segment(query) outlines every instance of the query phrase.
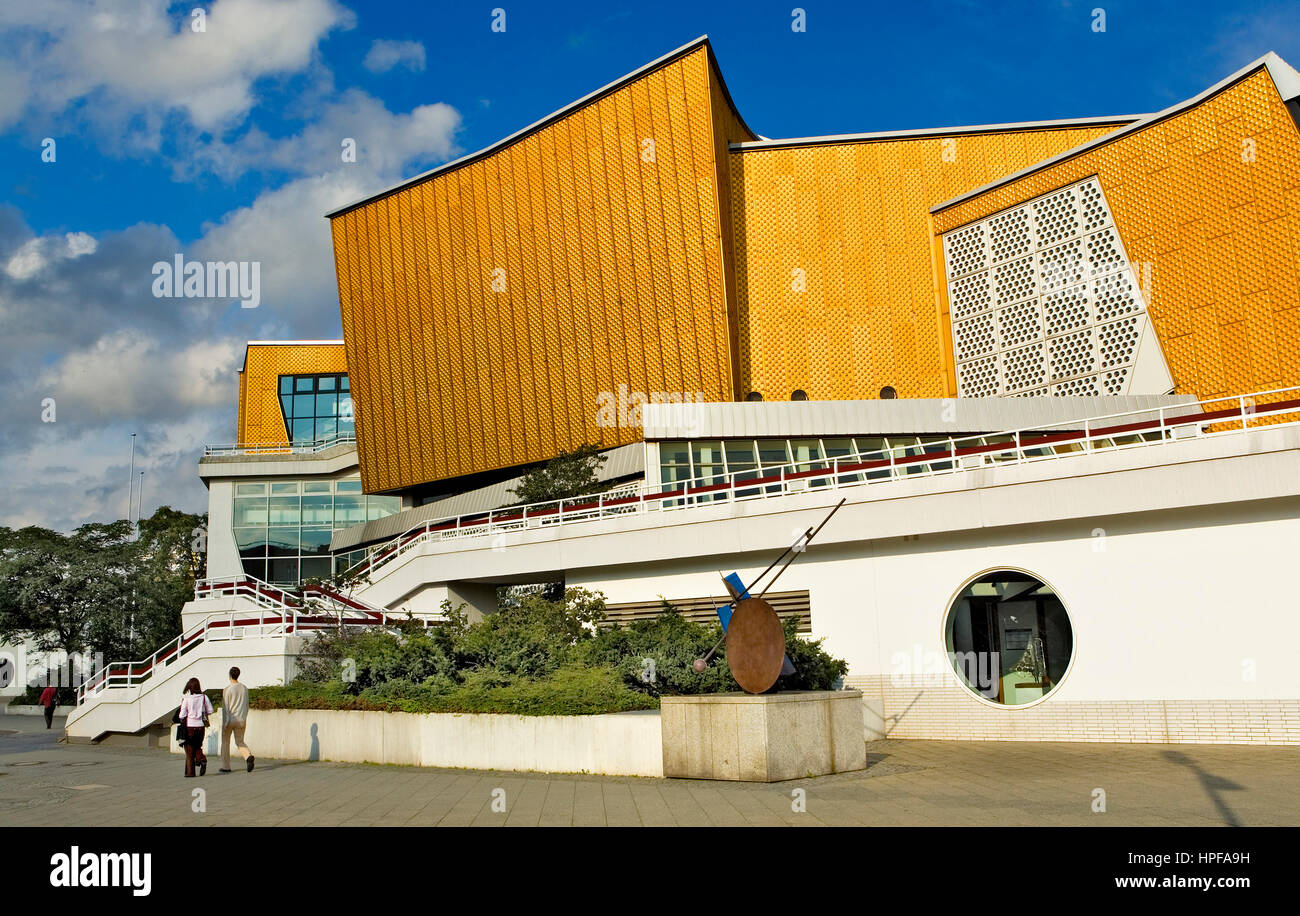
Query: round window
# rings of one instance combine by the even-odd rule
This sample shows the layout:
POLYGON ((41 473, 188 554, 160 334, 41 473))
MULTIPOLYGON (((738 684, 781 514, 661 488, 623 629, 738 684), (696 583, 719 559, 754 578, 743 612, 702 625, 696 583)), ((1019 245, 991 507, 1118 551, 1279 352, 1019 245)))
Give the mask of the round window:
POLYGON ((961 590, 946 615, 945 632, 948 655, 960 680, 987 701, 1015 707, 1034 702, 1051 692, 1064 676, 1073 655, 1073 631, 1063 604, 1053 588, 1026 572, 1001 569, 981 576, 961 590))

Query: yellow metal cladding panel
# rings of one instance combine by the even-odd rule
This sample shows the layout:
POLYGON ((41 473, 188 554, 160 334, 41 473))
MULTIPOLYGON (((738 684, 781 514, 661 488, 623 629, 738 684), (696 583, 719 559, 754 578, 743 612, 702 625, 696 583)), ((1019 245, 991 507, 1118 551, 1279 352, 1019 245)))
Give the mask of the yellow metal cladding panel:
POLYGON ((278 380, 281 375, 347 373, 343 343, 323 344, 300 344, 248 345, 244 369, 239 376, 239 392, 237 442, 250 445, 285 445, 289 442, 278 397, 278 380))
POLYGON ((934 262, 930 207, 1108 132, 1113 126, 1086 127, 850 142, 801 147, 735 151, 728 156, 736 271, 737 392, 757 391, 768 400, 784 400, 801 388, 814 400, 873 398, 888 384, 902 397, 940 397, 950 392, 934 262))
POLYGON ((358 441, 364 488, 372 493, 545 459, 588 442, 610 447, 638 440, 639 427, 598 425, 597 407, 602 393, 660 392, 730 401, 734 392, 725 259, 719 188, 727 139, 749 139, 721 95, 707 46, 699 46, 490 154, 342 213, 332 219, 342 319, 356 404, 358 441))
POLYGON ((934 214, 937 235, 1088 176, 1097 175, 1130 259, 1146 291, 1147 305, 1178 392, 1207 398, 1300 385, 1300 143, 1300 134, 1266 70, 1260 70, 1195 106, 1164 120, 934 214))

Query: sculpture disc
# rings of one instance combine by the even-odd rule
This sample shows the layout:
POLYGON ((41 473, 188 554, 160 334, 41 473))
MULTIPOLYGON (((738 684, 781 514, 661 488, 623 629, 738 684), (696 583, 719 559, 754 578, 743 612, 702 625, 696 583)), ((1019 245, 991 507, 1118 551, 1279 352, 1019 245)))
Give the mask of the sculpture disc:
POLYGON ((738 602, 728 625, 726 637, 726 657, 733 676, 743 690, 752 694, 759 694, 771 688, 780 674, 785 653, 785 635, 779 616, 768 602, 760 598, 751 597, 738 602))

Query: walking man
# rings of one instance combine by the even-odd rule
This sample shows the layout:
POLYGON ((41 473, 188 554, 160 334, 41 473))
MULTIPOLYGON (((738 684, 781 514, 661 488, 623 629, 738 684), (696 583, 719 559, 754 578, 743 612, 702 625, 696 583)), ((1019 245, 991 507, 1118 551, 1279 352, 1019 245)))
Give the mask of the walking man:
POLYGON ((230 773, 230 743, 232 734, 240 753, 246 763, 246 771, 251 772, 254 768, 254 757, 244 740, 247 715, 249 704, 247 687, 239 682, 240 668, 232 667, 229 672, 230 684, 223 690, 222 761, 221 773, 230 773))
POLYGON ((39 703, 44 709, 44 713, 47 729, 51 728, 57 702, 57 691, 53 684, 44 688, 39 699, 39 703))

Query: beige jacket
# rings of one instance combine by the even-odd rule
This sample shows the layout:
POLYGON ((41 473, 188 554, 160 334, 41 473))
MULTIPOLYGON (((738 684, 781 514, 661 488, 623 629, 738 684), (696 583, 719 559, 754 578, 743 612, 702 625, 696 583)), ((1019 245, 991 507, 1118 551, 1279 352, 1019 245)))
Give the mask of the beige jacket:
POLYGON ((245 725, 249 706, 248 689, 244 684, 236 682, 228 685, 223 691, 223 721, 236 725, 245 725))

